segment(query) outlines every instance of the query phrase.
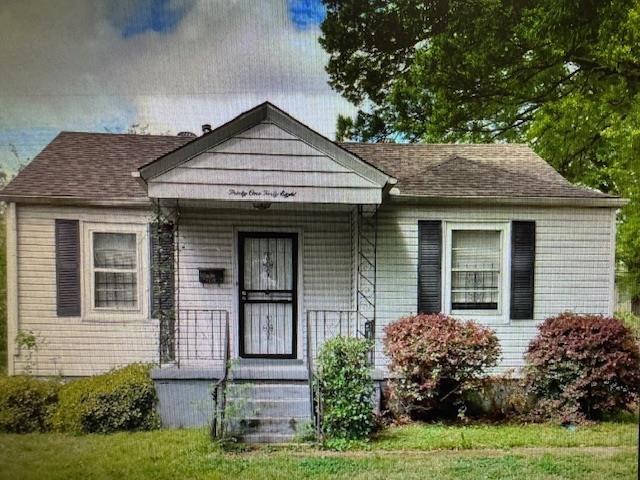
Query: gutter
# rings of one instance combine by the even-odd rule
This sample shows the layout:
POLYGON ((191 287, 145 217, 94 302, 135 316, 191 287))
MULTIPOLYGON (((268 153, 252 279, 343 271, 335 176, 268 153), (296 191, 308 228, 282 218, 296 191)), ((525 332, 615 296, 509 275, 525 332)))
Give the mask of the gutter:
POLYGON ((629 203, 628 199, 617 197, 518 197, 495 196, 491 197, 467 196, 435 197, 405 194, 401 194, 397 188, 392 188, 389 192, 389 198, 391 202, 396 204, 427 203, 437 205, 510 205, 533 206, 574 207, 590 207, 619 208, 623 207, 629 203))
POLYGON ((152 205, 151 199, 144 197, 113 198, 100 199, 98 198, 73 197, 65 196, 26 196, 6 194, 0 194, 0 201, 9 202, 20 204, 47 205, 87 206, 114 207, 134 207, 141 208, 148 207, 152 205))

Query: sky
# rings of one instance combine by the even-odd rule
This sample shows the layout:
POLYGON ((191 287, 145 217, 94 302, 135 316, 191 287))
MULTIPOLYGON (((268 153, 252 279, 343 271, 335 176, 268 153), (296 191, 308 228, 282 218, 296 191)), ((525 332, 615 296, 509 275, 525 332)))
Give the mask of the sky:
POLYGON ((330 88, 324 67, 328 57, 318 43, 319 26, 325 15, 319 0, 3 0, 0 4, 0 165, 11 171, 32 158, 62 130, 106 132, 126 132, 133 124, 149 133, 175 134, 181 131, 200 133, 202 124, 219 125, 267 99, 326 136, 334 137, 337 114, 354 114, 354 108, 330 88))

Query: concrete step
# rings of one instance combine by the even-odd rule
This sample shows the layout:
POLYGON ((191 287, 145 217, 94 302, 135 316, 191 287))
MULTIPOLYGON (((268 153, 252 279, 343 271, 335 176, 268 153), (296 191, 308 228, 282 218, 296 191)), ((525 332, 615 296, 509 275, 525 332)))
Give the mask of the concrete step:
POLYGON ((243 398, 268 399, 277 399, 304 398, 309 396, 309 387, 308 382, 282 383, 262 382, 258 383, 246 382, 236 382, 228 385, 226 392, 226 398, 243 398))
POLYGON ((276 433, 253 433, 251 434, 247 434, 240 437, 240 440, 247 443, 287 443, 291 442, 295 440, 295 435, 290 434, 276 433))
POLYGON ((262 360, 260 361, 250 361, 245 360, 232 366, 229 372, 229 378, 232 380, 253 380, 257 381, 274 380, 307 381, 309 376, 307 367, 300 361, 287 361, 271 362, 262 360))
POLYGON ((278 379, 278 380, 230 381, 226 391, 226 417, 227 433, 249 443, 279 443, 293 441, 306 424, 311 421, 311 406, 308 381, 278 379))
POLYGON ((238 416, 241 418, 266 417, 299 417, 310 416, 311 411, 309 398, 302 398, 280 399, 276 400, 268 399, 243 399, 237 400, 234 404, 234 399, 227 399, 227 408, 231 405, 233 409, 238 410, 238 416))
POLYGON ((307 415, 306 417, 248 417, 241 420, 229 420, 227 426, 230 431, 235 432, 239 435, 243 435, 257 433, 268 433, 291 434, 295 436, 303 427, 311 421, 307 415))

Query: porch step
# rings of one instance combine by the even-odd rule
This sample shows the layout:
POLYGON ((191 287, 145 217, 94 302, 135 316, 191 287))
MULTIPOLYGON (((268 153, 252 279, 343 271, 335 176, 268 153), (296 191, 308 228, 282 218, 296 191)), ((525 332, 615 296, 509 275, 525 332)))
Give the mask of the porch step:
POLYGON ((309 397, 309 386, 308 382, 289 381, 287 382, 237 382, 229 383, 226 393, 227 399, 232 398, 239 398, 265 400, 283 400, 295 398, 300 398, 305 399, 309 397))
POLYGON ((241 437, 242 441, 246 443, 289 443, 296 439, 289 434, 267 433, 254 433, 252 434, 248 434, 241 437))
POLYGON ((227 433, 249 443, 277 443, 293 441, 311 420, 311 408, 308 381, 284 381, 262 380, 253 382, 243 381, 230 381, 227 386, 225 414, 227 433))
POLYGON ((243 436, 256 433, 296 434, 309 420, 305 417, 263 417, 258 416, 241 419, 240 421, 233 421, 229 423, 232 429, 241 431, 243 436))
POLYGON ((254 360, 244 359, 231 366, 229 374, 229 378, 233 380, 244 380, 248 381, 253 380, 257 381, 274 380, 289 380, 308 381, 308 370, 304 363, 300 360, 276 360, 258 359, 254 360))

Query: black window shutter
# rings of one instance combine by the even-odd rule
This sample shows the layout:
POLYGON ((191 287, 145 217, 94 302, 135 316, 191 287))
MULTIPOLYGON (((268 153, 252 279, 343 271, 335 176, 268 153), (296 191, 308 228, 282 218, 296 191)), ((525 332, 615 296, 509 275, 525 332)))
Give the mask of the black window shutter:
POLYGON ((511 319, 516 320, 533 319, 534 288, 535 246, 536 226, 534 221, 512 221, 512 228, 511 251, 511 286, 510 315, 511 319))
POLYGON ((57 315, 61 317, 80 316, 81 312, 80 283, 80 255, 79 220, 71 220, 55 219, 56 279, 56 289, 57 315))
POLYGON ((442 311, 441 279, 442 265, 442 222, 438 220, 432 221, 418 221, 418 313, 438 313, 442 311))
POLYGON ((168 312, 172 312, 174 308, 174 229, 172 223, 151 223, 149 227, 150 235, 151 279, 151 318, 160 318, 161 311, 168 312))

